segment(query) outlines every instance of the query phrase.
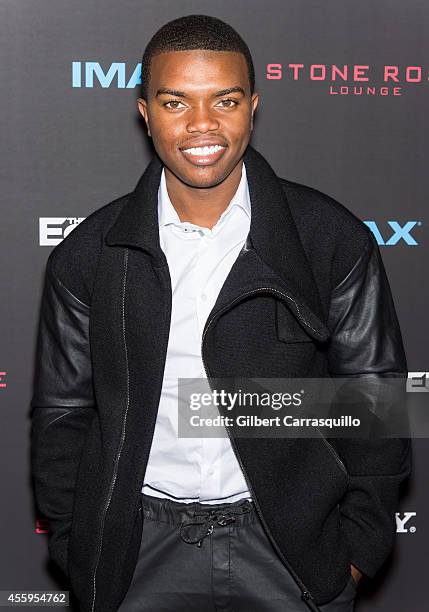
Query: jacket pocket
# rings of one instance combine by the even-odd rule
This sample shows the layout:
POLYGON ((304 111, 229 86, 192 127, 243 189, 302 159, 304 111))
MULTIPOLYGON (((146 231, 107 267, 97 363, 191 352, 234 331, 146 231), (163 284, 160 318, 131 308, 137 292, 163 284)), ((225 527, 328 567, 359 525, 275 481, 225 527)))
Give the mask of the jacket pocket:
POLYGON ((316 428, 322 439, 327 448, 335 460, 337 464, 342 471, 347 477, 347 480, 349 477, 348 472, 346 468, 344 463, 340 457, 338 453, 331 443, 326 439, 320 431, 319 428, 316 428))
POLYGON ((290 343, 313 342, 313 337, 305 330, 306 324, 299 322, 291 311, 282 300, 276 300, 276 330, 278 339, 283 342, 290 343))

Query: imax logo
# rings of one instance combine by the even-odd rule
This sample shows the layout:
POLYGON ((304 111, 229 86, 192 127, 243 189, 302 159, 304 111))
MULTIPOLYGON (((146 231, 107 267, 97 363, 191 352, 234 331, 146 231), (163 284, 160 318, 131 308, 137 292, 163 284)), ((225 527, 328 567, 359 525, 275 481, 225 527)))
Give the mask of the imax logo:
POLYGON ((408 246, 415 246, 419 244, 411 234, 415 227, 423 225, 421 221, 407 221, 402 227, 398 221, 386 221, 393 233, 391 231, 388 236, 386 231, 382 233, 375 221, 364 221, 374 235, 379 245, 390 246, 396 245, 402 239, 408 246))
POLYGON ((74 217, 70 218, 57 218, 39 218, 39 246, 55 246, 61 242, 79 223, 85 219, 85 217, 79 218, 74 217))
POLYGON ((72 87, 77 88, 94 88, 94 78, 102 88, 107 88, 113 86, 119 88, 134 88, 141 83, 141 63, 137 64, 129 78, 127 80, 126 69, 126 64, 122 62, 113 62, 106 71, 102 68, 99 62, 86 62, 74 61, 72 64, 72 87))
POLYGON ((408 372, 406 387, 406 392, 429 392, 429 372, 408 372))
POLYGON ((416 533, 416 525, 408 525, 410 519, 416 516, 416 512, 407 512, 401 513, 397 512, 399 513, 395 513, 396 523, 396 533, 416 533))

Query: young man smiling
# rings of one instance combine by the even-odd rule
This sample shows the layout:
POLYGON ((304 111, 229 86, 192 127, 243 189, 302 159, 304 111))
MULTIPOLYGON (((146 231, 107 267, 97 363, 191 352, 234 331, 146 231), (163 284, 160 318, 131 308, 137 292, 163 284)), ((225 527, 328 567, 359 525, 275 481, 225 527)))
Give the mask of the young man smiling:
POLYGON ((407 366, 391 293, 377 244, 368 228, 340 203, 312 188, 277 177, 265 158, 249 145, 258 100, 251 54, 236 30, 209 16, 191 15, 168 23, 150 39, 142 63, 143 94, 137 102, 156 152, 134 190, 92 213, 48 257, 40 323, 32 421, 32 462, 38 506, 51 521, 50 555, 68 576, 83 612, 199 611, 352 611, 360 575, 374 576, 391 551, 399 485, 410 472, 409 443, 404 439, 354 440, 236 438, 179 438, 177 432, 177 378, 372 376, 407 376, 407 366))

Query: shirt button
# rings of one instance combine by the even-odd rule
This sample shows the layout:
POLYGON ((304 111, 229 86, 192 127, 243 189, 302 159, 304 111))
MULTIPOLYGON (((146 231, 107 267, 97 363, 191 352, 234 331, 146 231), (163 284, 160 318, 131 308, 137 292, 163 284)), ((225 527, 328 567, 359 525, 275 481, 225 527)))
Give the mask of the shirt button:
POLYGON ((202 295, 201 293, 201 300, 205 301, 207 300, 207 296, 204 292, 202 295))
POLYGON ((211 476, 214 474, 214 470, 213 469, 209 469, 208 471, 208 475, 211 476))

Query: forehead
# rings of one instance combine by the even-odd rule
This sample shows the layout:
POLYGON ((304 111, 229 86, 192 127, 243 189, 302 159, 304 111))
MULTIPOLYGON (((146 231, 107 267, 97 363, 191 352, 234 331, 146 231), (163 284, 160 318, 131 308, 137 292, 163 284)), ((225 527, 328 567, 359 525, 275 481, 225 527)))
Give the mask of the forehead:
POLYGON ((164 52, 153 57, 151 63, 150 89, 153 91, 159 88, 172 88, 190 92, 215 90, 240 85, 248 92, 250 86, 246 61, 243 54, 237 52, 221 51, 191 50, 193 51, 180 51, 164 52))

